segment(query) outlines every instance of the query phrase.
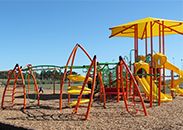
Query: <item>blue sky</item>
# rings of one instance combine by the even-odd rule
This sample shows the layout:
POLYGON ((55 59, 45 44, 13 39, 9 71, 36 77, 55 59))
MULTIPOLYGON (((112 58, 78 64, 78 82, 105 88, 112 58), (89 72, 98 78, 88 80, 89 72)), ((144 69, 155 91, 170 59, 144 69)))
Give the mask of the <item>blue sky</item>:
MULTIPOLYGON (((0 43, 1 47, 0 56, 0 70, 10 69, 17 63, 23 66, 29 63, 34 65, 45 64, 51 64, 63 66, 66 62, 69 55, 72 49, 76 43, 81 43, 91 56, 96 55, 99 62, 105 62, 118 61, 119 55, 125 56, 125 55, 129 56, 129 52, 133 47, 133 38, 113 38, 109 39, 110 32, 109 28, 120 24, 147 17, 155 17, 183 21, 183 0, 31 0, 0 0, 0 43)), ((181 67, 181 59, 183 59, 183 36, 181 35, 166 36, 166 53, 170 61, 181 67)), ((75 65, 81 65, 89 63, 82 53, 78 53, 77 59, 75 65)), ((140 42, 140 54, 143 54, 143 43, 140 42)))

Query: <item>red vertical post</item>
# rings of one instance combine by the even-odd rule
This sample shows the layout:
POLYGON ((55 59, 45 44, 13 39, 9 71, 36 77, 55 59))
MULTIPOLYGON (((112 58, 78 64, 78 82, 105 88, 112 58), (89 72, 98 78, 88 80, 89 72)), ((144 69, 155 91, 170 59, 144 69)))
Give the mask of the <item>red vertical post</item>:
MULTIPOLYGON (((161 68, 158 68, 159 77, 158 81, 159 79, 158 86, 159 86, 158 89, 158 106, 160 106, 161 102, 161 82, 162 84, 161 79, 162 75, 161 72, 161 68)), ((162 46, 161 37, 162 39, 161 34, 161 26, 159 23, 159 53, 163 52, 162 51, 162 46)))
POLYGON ((126 97, 128 100, 128 72, 126 70, 126 97))
POLYGON ((161 25, 159 23, 159 52, 160 54, 162 49, 161 48, 162 45, 161 44, 161 25))
POLYGON ((171 96, 174 97, 174 94, 172 88, 173 90, 174 82, 174 73, 172 69, 171 72, 171 96))
MULTIPOLYGON (((93 78, 93 80, 91 92, 90 99, 87 110, 85 118, 87 121, 91 107, 93 100, 94 91, 96 83, 96 79, 97 69, 96 56, 94 56, 93 61, 95 62, 92 63, 94 67, 93 78)), ((83 89, 84 91, 84 86, 81 87, 83 88, 81 92, 82 94, 83 89)), ((79 99, 78 100, 77 105, 79 105, 79 99)), ((89 77, 89 72, 87 76, 89 77)), ((81 96, 81 94, 80 94, 79 98, 81 96)))
POLYGON ((120 67, 118 64, 117 69, 117 102, 121 101, 120 100, 120 88, 121 84, 120 79, 121 81, 123 77, 119 74, 121 73, 120 70, 119 66, 120 67))
POLYGON ((160 107, 161 99, 161 68, 158 68, 159 77, 158 80, 159 80, 158 83, 158 104, 160 107))
POLYGON ((26 106, 26 93, 25 82, 24 77, 22 72, 22 68, 21 70, 20 66, 17 67, 18 71, 18 74, 16 78, 16 84, 18 79, 19 73, 22 81, 23 87, 24 98, 23 105, 23 107, 25 112, 26 106))
POLYGON ((165 45, 164 32, 164 21, 162 21, 162 51, 164 55, 165 53, 165 45))
POLYGON ((66 64, 63 77, 60 78, 60 96, 59 103, 60 113, 62 110, 62 100, 63 90, 64 84, 66 77, 67 69, 70 62, 71 58, 72 57, 74 52, 76 48, 75 46, 71 53, 66 64))
MULTIPOLYGON (((162 21, 162 53, 165 54, 165 45, 164 32, 164 21, 162 21)), ((163 66, 163 88, 165 94, 165 66, 163 66)))
POLYGON ((147 34, 147 25, 146 27, 145 30, 146 28, 145 33, 145 54, 147 57, 148 53, 148 47, 147 34))
POLYGON ((92 69, 92 67, 94 67, 93 78, 92 82, 92 86, 90 98, 91 98, 92 94, 93 91, 94 93, 94 89, 92 88, 95 88, 96 76, 96 70, 95 72, 96 69, 95 64, 96 66, 95 60, 96 62, 96 56, 94 56, 93 60, 90 65, 90 67, 89 67, 85 78, 81 89, 80 93, 78 97, 77 103, 74 110, 72 111, 75 113, 77 113, 79 105, 80 105, 80 101, 82 97, 84 89, 88 81, 88 79, 90 75, 90 73, 92 69))
POLYGON ((135 62, 137 60, 138 56, 138 27, 137 23, 134 27, 134 43, 135 49, 134 47, 135 51, 135 62))
MULTIPOLYGON (((79 46, 76 46, 72 56, 72 59, 70 69, 70 76, 72 73, 72 69, 74 62, 76 54, 78 47, 79 46)), ((70 97, 71 97, 69 93, 68 95, 68 106, 70 103, 70 97)), ((71 81, 69 79, 68 86, 71 86, 71 81)))
MULTIPOLYGON (((129 109, 128 109, 127 99, 125 94, 126 94, 125 89, 124 89, 124 84, 123 84, 123 67, 124 67, 124 64, 126 64, 123 61, 121 56, 119 57, 119 71, 120 71, 120 76, 121 78, 120 78, 120 84, 121 84, 122 92, 123 93, 123 100, 124 100, 124 102, 127 112, 129 112, 129 109)), ((126 70, 126 71, 128 71, 126 70)), ((126 68, 127 69, 127 68, 126 68)))
POLYGON ((132 90, 133 86, 132 88, 133 85, 131 77, 128 78, 130 78, 129 81, 130 82, 129 89, 129 94, 131 97, 132 93, 132 90))
POLYGON ((153 91, 152 86, 152 82, 153 78, 152 80, 153 68, 153 56, 152 58, 153 54, 153 32, 152 28, 153 26, 151 21, 150 24, 150 38, 151 52, 151 59, 150 72, 150 107, 152 107, 153 98, 152 93, 152 89, 153 91))
POLYGON ((102 76, 101 72, 98 72, 98 78, 100 82, 100 87, 102 90, 103 98, 104 106, 102 107, 106 108, 106 95, 104 86, 102 78, 102 76))

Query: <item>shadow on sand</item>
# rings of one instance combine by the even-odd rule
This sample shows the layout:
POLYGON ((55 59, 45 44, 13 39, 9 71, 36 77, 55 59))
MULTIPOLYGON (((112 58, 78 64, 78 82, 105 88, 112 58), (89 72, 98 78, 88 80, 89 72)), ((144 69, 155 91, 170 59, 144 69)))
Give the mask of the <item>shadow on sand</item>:
POLYGON ((33 110, 35 111, 23 111, 22 109, 22 113, 26 115, 26 116, 6 118, 8 120, 21 120, 36 121, 49 121, 47 120, 54 121, 80 121, 84 120, 84 113, 82 114, 65 113, 59 113, 49 114, 37 109, 33 110))
POLYGON ((3 130, 30 130, 32 129, 28 129, 21 127, 19 127, 7 124, 1 123, 0 124, 0 129, 3 130))
MULTIPOLYGON (((59 100, 60 96, 60 94, 40 94, 40 100, 46 100, 44 101, 49 100, 59 100)), ((36 99, 37 97, 37 95, 35 94, 27 94, 27 98, 32 99, 36 99)), ((68 98, 68 94, 63 94, 62 97, 62 99, 67 99, 68 98)), ((21 96, 17 96, 14 98, 24 98, 24 96, 22 95, 21 96)), ((71 98, 77 98, 77 94, 75 97, 75 95, 71 95, 71 98)))

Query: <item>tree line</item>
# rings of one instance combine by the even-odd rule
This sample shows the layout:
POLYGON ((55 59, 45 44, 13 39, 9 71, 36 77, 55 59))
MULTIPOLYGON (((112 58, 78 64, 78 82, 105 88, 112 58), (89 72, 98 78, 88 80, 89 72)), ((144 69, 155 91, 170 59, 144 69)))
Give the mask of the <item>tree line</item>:
MULTIPOLYGON (((41 80, 60 80, 60 78, 62 78, 64 74, 63 72, 60 72, 56 70, 41 70, 43 71, 39 72, 34 71, 33 73, 36 78, 36 79, 41 80)), ((3 71, 5 72, 0 72, 0 79, 8 79, 8 71, 3 71)), ((73 71, 72 74, 77 75, 78 75, 78 73, 73 71)), ((23 73, 24 77, 26 77, 27 73, 23 73)), ((70 73, 70 71, 68 71, 67 74, 68 76, 70 73)))

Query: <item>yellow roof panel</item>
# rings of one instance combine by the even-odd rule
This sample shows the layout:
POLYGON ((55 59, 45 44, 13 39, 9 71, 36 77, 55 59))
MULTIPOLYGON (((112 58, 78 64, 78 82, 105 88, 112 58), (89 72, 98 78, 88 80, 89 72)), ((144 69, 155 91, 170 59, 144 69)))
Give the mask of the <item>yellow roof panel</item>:
POLYGON ((147 18, 141 19, 131 22, 124 24, 119 25, 111 28, 110 29, 112 32, 110 37, 118 36, 119 37, 134 37, 134 31, 135 25, 138 25, 138 38, 140 39, 144 39, 145 37, 145 28, 147 28, 147 38, 151 37, 150 36, 150 22, 152 22, 153 26, 153 36, 159 36, 159 25, 161 29, 162 32, 163 21, 164 23, 164 35, 177 34, 182 34, 183 36, 183 21, 179 21, 163 19, 148 17, 147 18))

